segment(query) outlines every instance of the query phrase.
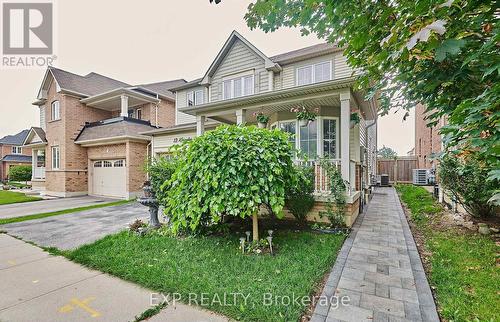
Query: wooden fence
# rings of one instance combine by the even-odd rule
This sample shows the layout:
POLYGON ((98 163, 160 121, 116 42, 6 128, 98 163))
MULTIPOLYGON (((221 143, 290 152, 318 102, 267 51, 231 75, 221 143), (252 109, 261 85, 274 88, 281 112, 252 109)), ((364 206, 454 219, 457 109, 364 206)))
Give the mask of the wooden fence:
POLYGON ((395 159, 389 159, 377 158, 377 175, 385 174, 389 174, 389 182, 405 182, 411 183, 413 180, 413 169, 416 169, 418 165, 418 160, 416 156, 402 156, 395 159))

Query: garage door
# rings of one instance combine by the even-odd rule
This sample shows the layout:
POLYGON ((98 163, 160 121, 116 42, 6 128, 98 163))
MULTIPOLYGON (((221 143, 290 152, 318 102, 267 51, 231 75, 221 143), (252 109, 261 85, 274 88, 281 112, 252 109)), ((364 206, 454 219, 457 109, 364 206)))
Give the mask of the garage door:
POLYGON ((95 195, 113 197, 123 198, 127 197, 126 190, 126 175, 125 160, 121 159, 116 160, 103 160, 93 161, 92 186, 92 194, 95 195))

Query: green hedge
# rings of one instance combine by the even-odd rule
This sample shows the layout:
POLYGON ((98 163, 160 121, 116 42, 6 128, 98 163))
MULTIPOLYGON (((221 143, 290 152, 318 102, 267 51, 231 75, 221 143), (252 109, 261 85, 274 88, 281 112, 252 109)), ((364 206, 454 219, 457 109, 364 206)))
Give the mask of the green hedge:
POLYGON ((27 165, 22 165, 20 166, 11 166, 9 169, 9 180, 16 181, 30 181, 32 176, 32 167, 27 165))

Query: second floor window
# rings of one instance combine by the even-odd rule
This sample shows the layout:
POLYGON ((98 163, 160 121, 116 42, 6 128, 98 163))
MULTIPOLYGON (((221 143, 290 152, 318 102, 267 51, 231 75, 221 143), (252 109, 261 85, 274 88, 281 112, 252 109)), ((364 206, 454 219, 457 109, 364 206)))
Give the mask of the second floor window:
POLYGON ((60 167, 60 150, 59 146, 53 146, 51 150, 52 154, 52 169, 59 169, 60 167))
POLYGON ((203 90, 195 90, 197 91, 192 91, 187 93, 187 106, 191 106, 200 105, 204 103, 203 90))
POLYGON ((296 75, 296 82, 298 86, 306 85, 320 82, 330 80, 332 79, 332 66, 330 61, 326 61, 328 62, 323 62, 311 65, 303 66, 297 68, 296 75))
POLYGON ((19 146, 13 146, 12 149, 12 153, 15 154, 22 154, 22 148, 19 146))
POLYGON ((59 101, 53 101, 51 105, 51 120, 59 120, 60 118, 60 106, 59 101))
POLYGON ((249 75, 247 76, 239 77, 232 79, 230 79, 223 81, 223 99, 228 99, 240 97, 254 94, 254 75, 249 75))

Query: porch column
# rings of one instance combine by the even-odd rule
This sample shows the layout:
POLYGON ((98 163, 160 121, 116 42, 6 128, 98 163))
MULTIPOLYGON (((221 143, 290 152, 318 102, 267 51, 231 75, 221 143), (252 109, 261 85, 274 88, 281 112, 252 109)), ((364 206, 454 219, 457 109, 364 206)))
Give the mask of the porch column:
POLYGON ((32 180, 36 178, 35 170, 37 165, 37 158, 38 150, 36 149, 32 149, 32 180))
POLYGON ((120 116, 124 117, 128 117, 128 96, 124 95, 121 95, 121 112, 120 116))
POLYGON ((236 113, 237 125, 241 125, 246 123, 246 109, 240 109, 236 111, 236 113))
POLYGON ((197 115, 196 118, 196 136, 200 136, 204 134, 205 130, 205 125, 206 117, 201 115, 197 115))
POLYGON ((340 123, 341 141, 340 145, 341 149, 341 173, 343 180, 350 182, 350 145, 349 147, 350 139, 350 92, 344 92, 340 94, 340 123))

